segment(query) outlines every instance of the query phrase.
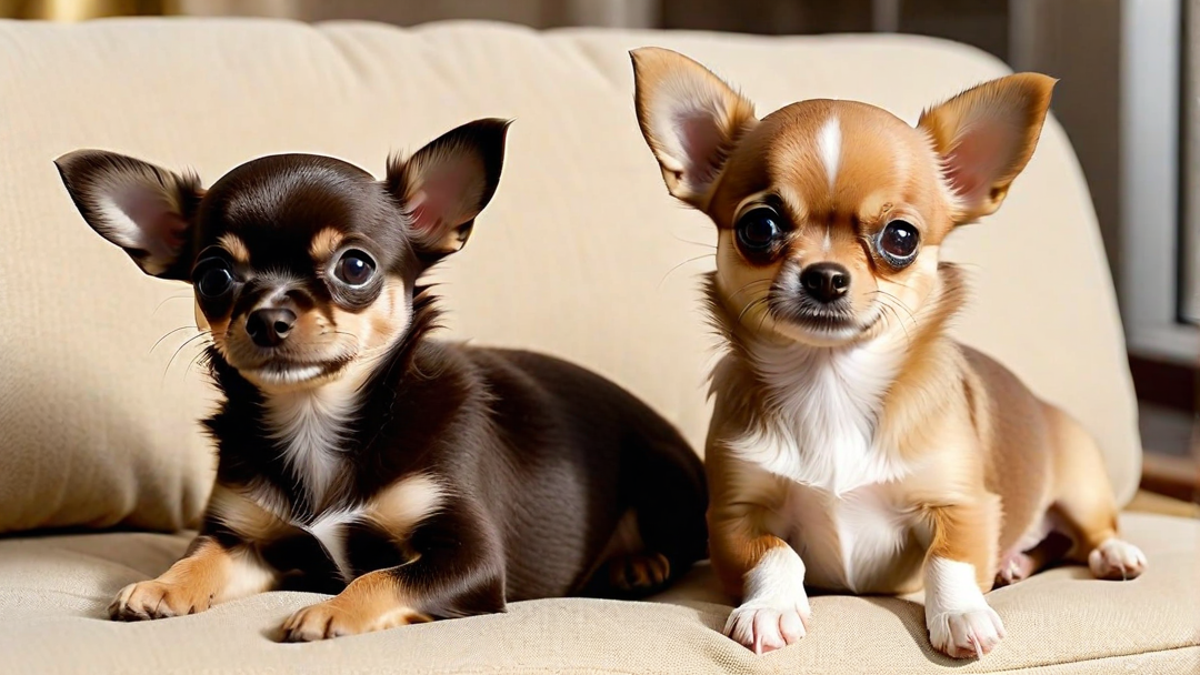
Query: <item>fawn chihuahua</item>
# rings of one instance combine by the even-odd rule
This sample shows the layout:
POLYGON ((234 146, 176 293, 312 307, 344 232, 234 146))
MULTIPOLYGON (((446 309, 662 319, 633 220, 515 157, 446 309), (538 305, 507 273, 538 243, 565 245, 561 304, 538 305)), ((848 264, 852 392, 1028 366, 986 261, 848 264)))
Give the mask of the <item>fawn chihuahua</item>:
POLYGON ((947 323, 964 301, 964 281, 955 266, 939 261, 939 245, 955 227, 995 212, 1036 148, 1055 80, 1039 74, 1018 74, 982 84, 924 112, 915 129, 882 109, 852 101, 798 101, 758 120, 750 103, 701 65, 672 51, 647 47, 633 52, 638 120, 671 195, 706 214, 718 228, 717 264, 707 283, 709 311, 730 349, 711 375, 715 409, 707 444, 711 562, 727 589, 742 602, 726 621, 725 633, 759 653, 794 643, 805 635, 811 610, 804 585, 860 593, 904 593, 924 588, 926 625, 933 647, 954 658, 981 656, 997 645, 1005 630, 983 595, 997 583, 1012 583, 1057 557, 1086 562, 1096 578, 1134 578, 1147 564, 1140 550, 1118 538, 1115 498, 1096 445, 1076 421, 1036 397, 997 362, 949 338, 947 323))
POLYGON ((212 331, 207 363, 225 401, 206 423, 219 448, 216 484, 199 534, 184 557, 158 578, 122 589, 108 610, 115 620, 155 619, 204 611, 209 605, 276 588, 306 588, 339 594, 295 613, 282 627, 285 641, 310 641, 448 617, 504 611, 507 601, 572 594, 639 596, 660 588, 706 554, 704 473, 698 458, 672 426, 620 387, 576 366, 528 352, 474 348, 427 339, 436 317, 433 298, 417 279, 435 262, 462 247, 499 181, 508 124, 499 120, 480 120, 452 130, 404 160, 392 159, 382 183, 346 161, 292 153, 255 159, 232 170, 205 192, 195 176, 176 174, 129 157, 96 150, 76 150, 56 162, 71 197, 90 227, 128 253, 150 275, 193 284, 198 325, 212 331))

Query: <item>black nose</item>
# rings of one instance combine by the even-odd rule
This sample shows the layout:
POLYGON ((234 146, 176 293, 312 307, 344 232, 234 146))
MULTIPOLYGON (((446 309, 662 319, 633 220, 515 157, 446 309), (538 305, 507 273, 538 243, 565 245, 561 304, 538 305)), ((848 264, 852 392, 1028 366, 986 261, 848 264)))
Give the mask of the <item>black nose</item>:
POLYGON ((816 300, 823 303, 831 303, 845 296, 848 291, 850 280, 850 275, 847 269, 840 264, 829 262, 822 262, 810 265, 804 269, 800 276, 801 284, 809 295, 816 300))
POLYGON ((246 330, 256 345, 263 347, 275 347, 282 343, 290 332, 297 318, 294 312, 288 309, 278 308, 266 308, 253 311, 246 319, 246 330))

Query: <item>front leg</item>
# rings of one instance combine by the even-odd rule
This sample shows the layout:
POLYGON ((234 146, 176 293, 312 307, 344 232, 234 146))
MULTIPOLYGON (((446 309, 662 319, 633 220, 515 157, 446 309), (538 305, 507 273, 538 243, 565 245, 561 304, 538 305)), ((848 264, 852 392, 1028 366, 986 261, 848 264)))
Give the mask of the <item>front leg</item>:
POLYGON ((252 547, 240 542, 219 542, 216 538, 201 534, 192 543, 187 554, 156 579, 130 584, 120 591, 107 610, 113 620, 133 621, 163 618, 191 614, 207 610, 211 605, 269 590, 277 581, 275 572, 262 561, 252 547))
POLYGON ((712 565, 731 595, 742 598, 742 603, 730 615, 723 630, 726 635, 758 654, 769 652, 797 642, 805 636, 811 610, 804 587, 805 567, 797 553, 782 539, 765 531, 761 524, 763 514, 759 508, 741 505, 734 507, 715 507, 710 513, 710 544, 712 565))
POLYGON ((458 500, 446 504, 434 515, 416 526, 410 535, 395 542, 397 549, 404 551, 410 560, 401 564, 367 572, 358 577, 333 599, 299 610, 282 625, 282 640, 290 642, 313 641, 380 630, 413 623, 427 622, 435 619, 505 611, 504 558, 498 538, 480 511, 468 502, 458 500))
POLYGON ((726 591, 742 603, 730 614, 724 629, 726 635, 760 655, 797 642, 805 636, 811 610, 803 584, 806 570, 799 556, 777 533, 779 515, 787 498, 789 485, 785 480, 738 456, 721 438, 740 438, 742 427, 734 425, 724 430, 717 420, 726 404, 719 397, 707 451, 710 503, 708 513, 710 560, 726 591))
POLYGON ((797 553, 777 538, 745 576, 743 603, 730 614, 724 629, 726 635, 758 654, 762 654, 796 643, 806 635, 808 621, 811 617, 811 609, 803 584, 805 568, 797 553))
POLYGON ((985 602, 984 593, 991 589, 995 572, 992 562, 996 556, 1000 520, 999 501, 994 495, 988 495, 979 502, 929 508, 933 536, 926 560, 925 575, 926 622, 932 646, 939 651, 953 658, 981 657, 991 651, 1006 634, 998 614, 985 602))

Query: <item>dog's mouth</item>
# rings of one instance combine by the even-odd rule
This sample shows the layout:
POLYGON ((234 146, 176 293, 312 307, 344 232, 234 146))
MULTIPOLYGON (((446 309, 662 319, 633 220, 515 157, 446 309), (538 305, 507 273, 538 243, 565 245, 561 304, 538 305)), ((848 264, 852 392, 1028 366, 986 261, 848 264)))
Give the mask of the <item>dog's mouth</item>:
POLYGON ((878 315, 874 314, 864 319, 854 312, 848 302, 842 303, 821 304, 803 296, 788 295, 780 293, 772 293, 768 303, 768 310, 771 317, 776 323, 794 327, 803 338, 815 340, 820 343, 854 340, 871 330, 878 320, 878 315))
POLYGON ((352 361, 352 356, 318 361, 305 361, 277 358, 249 367, 238 368, 241 374, 251 380, 270 386, 291 386, 305 384, 320 380, 324 380, 336 375, 352 361))
POLYGON ((819 305, 795 298, 785 298, 774 295, 768 303, 770 313, 776 321, 792 324, 806 330, 818 333, 838 333, 847 331, 852 329, 856 331, 861 328, 853 311, 848 307, 836 305, 819 305))

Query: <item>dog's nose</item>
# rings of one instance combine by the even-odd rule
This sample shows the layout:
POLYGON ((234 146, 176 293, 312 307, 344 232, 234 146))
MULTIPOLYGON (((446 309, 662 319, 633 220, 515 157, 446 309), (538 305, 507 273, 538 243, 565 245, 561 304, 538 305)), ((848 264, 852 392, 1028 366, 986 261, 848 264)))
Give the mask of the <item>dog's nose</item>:
POLYGON ((290 332, 297 318, 293 311, 283 308, 264 308, 253 311, 246 319, 246 331, 256 345, 263 347, 275 347, 282 343, 290 332))
POLYGON ((823 303, 831 303, 841 298, 847 294, 850 282, 850 275, 848 270, 840 264, 829 262, 821 262, 810 265, 804 269, 800 276, 801 284, 809 295, 816 300, 823 303))

